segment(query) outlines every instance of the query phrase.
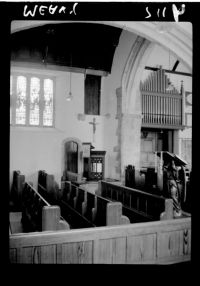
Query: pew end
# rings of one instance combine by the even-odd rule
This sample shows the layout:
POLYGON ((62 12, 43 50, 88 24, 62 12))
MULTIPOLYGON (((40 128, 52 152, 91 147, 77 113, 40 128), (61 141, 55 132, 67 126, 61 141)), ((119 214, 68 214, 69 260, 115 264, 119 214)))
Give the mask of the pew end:
POLYGON ((122 204, 119 202, 111 202, 113 203, 108 203, 107 206, 106 224, 108 226, 117 225, 126 224, 130 223, 130 221, 127 216, 122 215, 122 204))
POLYGON ((57 230, 61 230, 70 229, 69 224, 65 221, 60 219, 61 215, 59 206, 44 206, 42 210, 42 231, 57 230))
POLYGON ((9 220, 10 230, 11 234, 18 233, 22 233, 23 231, 23 227, 21 221, 22 216, 22 212, 10 212, 9 215, 9 220))
POLYGON ((165 208, 164 213, 163 211, 160 215, 160 220, 168 220, 173 219, 173 200, 171 199, 166 199, 165 202, 165 208))
POLYGON ((58 230, 69 230, 70 228, 69 224, 64 220, 59 220, 58 225, 58 230))

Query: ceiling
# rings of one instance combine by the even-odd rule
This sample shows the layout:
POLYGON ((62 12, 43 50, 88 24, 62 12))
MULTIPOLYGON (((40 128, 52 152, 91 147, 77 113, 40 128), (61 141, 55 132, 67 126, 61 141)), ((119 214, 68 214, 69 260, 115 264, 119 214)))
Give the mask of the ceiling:
POLYGON ((117 27, 99 24, 83 23, 61 23, 57 24, 49 24, 24 30, 11 34, 11 61, 22 61, 38 63, 45 63, 64 66, 106 71, 110 73, 111 71, 114 53, 119 41, 119 39, 122 29, 117 27))

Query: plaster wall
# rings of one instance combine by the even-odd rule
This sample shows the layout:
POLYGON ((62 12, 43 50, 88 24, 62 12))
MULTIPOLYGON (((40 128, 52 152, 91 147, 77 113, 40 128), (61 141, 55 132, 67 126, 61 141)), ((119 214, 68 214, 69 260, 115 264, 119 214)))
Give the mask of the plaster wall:
MULTIPOLYGON (((12 181, 13 170, 20 170, 25 176, 27 181, 32 181, 35 187, 37 182, 37 172, 41 169, 51 174, 54 174, 57 182, 60 183, 60 179, 62 174, 62 143, 66 138, 71 137, 77 138, 83 142, 91 142, 99 150, 104 149, 102 136, 105 117, 103 116, 95 116, 89 115, 83 116, 84 110, 84 74, 78 73, 72 73, 72 87, 73 101, 66 101, 66 97, 69 92, 69 72, 52 71, 47 69, 38 69, 14 67, 13 66, 12 71, 50 75, 56 77, 55 108, 55 124, 54 128, 22 127, 17 127, 11 126, 10 131, 10 181, 12 181), (98 123, 95 135, 95 142, 93 142, 92 124, 88 124, 95 118, 98 123)), ((101 112, 104 113, 103 109, 101 112)))

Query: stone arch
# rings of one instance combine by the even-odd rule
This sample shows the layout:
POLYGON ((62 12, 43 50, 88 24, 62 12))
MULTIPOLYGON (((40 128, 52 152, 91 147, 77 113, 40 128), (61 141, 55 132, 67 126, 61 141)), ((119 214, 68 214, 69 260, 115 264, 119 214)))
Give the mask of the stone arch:
POLYGON ((155 45, 148 40, 142 37, 138 36, 132 47, 132 48, 128 57, 122 77, 122 84, 121 88, 117 89, 118 96, 121 96, 121 115, 119 118, 119 124, 120 128, 119 137, 118 141, 120 142, 119 155, 120 160, 121 178, 123 182, 125 178, 125 166, 129 165, 133 165, 137 168, 139 168, 140 156, 140 134, 142 118, 141 114, 140 93, 140 82, 142 73, 146 64, 148 58, 153 49, 154 46, 155 45), (134 145, 134 148, 131 147, 134 145))
POLYGON ((140 84, 141 76, 146 64, 147 59, 152 51, 155 44, 144 38, 138 36, 132 47, 131 51, 128 57, 122 77, 122 113, 128 113, 141 114, 140 101, 137 101, 140 94, 139 88, 140 84))
POLYGON ((83 170, 83 152, 82 143, 78 138, 74 137, 68 137, 62 141, 62 145, 61 158, 62 158, 61 163, 61 172, 63 175, 65 168, 65 149, 66 143, 74 141, 72 142, 74 142, 78 144, 78 154, 77 163, 78 165, 77 170, 77 174, 81 176, 82 178, 83 170))

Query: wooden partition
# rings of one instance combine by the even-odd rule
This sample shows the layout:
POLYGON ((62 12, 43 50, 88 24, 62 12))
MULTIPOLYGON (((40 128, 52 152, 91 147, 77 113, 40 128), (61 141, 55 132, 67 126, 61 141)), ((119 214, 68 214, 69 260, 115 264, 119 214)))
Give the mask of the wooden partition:
POLYGON ((113 226, 61 231, 53 231, 37 233, 21 234, 10 235, 10 263, 32 263, 73 264, 163 264, 176 263, 186 261, 190 261, 191 257, 191 218, 185 218, 183 219, 171 220, 113 226))
POLYGON ((98 194, 103 197, 108 198, 112 200, 121 202, 127 213, 131 211, 129 210, 133 210, 138 217, 142 220, 143 217, 147 221, 170 219, 174 218, 173 217, 173 203, 172 199, 167 199, 163 197, 151 194, 138 190, 119 185, 104 181, 100 181, 99 184, 98 194))

